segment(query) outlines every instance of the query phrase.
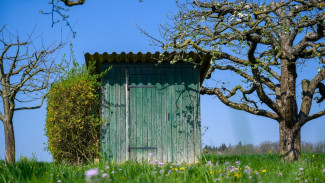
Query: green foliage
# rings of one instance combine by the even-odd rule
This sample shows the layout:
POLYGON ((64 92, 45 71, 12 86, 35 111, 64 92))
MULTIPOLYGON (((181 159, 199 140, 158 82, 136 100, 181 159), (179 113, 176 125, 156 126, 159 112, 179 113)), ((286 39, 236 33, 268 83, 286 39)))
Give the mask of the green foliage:
POLYGON ((48 99, 46 125, 46 134, 48 137, 48 149, 52 154, 55 161, 59 162, 76 163, 89 161, 99 156, 99 140, 101 119, 99 114, 100 110, 100 94, 99 96, 100 83, 98 79, 101 75, 91 75, 94 65, 89 66, 87 70, 86 66, 80 66, 73 60, 73 67, 68 71, 64 73, 60 80, 52 85, 48 95, 48 99))

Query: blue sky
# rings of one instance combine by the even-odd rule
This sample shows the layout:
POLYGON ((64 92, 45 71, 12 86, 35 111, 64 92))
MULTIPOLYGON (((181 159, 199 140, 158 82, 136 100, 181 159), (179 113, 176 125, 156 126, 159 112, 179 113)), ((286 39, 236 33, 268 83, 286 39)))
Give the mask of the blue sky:
MULTIPOLYGON (((137 29, 135 23, 154 36, 159 38, 159 24, 163 24, 168 21, 167 15, 177 11, 174 0, 159 0, 153 1, 145 0, 142 3, 137 0, 87 0, 83 6, 78 6, 70 8, 70 21, 74 29, 77 33, 76 38, 71 39, 71 33, 67 27, 60 23, 51 28, 51 17, 39 13, 40 9, 46 12, 51 10, 47 0, 13 0, 9 1, 5 0, 0 0, 0 26, 7 24, 6 28, 14 34, 18 33, 21 38, 25 37, 33 31, 34 27, 36 27, 33 34, 36 39, 35 44, 39 43, 39 39, 43 39, 45 44, 49 44, 53 42, 68 39, 73 45, 75 54, 79 63, 84 63, 84 53, 105 52, 151 52, 160 51, 160 49, 150 46, 150 40, 137 29)), ((201 96, 201 109, 202 131, 207 127, 202 139, 204 144, 213 145, 220 145, 221 143, 232 144, 236 144, 241 141, 245 144, 249 143, 258 144, 264 141, 278 141, 279 137, 278 126, 277 122, 261 117, 254 116, 241 111, 237 111, 223 105, 216 97, 206 96, 201 96)), ((16 112, 14 118, 14 127, 16 139, 16 157, 24 156, 31 157, 33 152, 40 161, 52 161, 51 155, 44 150, 47 140, 44 129, 46 114, 46 104, 41 109, 16 112)), ((325 141, 325 116, 304 125, 302 132, 302 140, 308 142, 325 141)), ((0 127, 0 160, 5 158, 3 126, 1 122, 0 127)), ((55 55, 58 61, 62 59, 64 53, 69 54, 69 47, 68 45, 55 55)))

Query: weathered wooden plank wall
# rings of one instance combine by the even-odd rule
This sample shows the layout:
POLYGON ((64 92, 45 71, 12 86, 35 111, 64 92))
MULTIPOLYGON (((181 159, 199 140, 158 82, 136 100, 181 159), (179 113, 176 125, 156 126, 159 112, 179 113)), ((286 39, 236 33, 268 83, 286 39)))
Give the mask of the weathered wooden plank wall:
MULTIPOLYGON (((198 92, 200 79, 199 76, 199 69, 193 67, 193 65, 181 63, 172 64, 161 64, 157 66, 154 64, 113 64, 113 68, 109 72, 102 80, 102 102, 109 105, 103 105, 102 112, 102 116, 104 123, 102 124, 101 133, 102 152, 104 157, 115 162, 123 162, 128 159, 135 160, 147 160, 152 153, 152 159, 156 159, 163 162, 186 162, 190 163, 197 162, 201 151, 201 133, 199 112, 200 108, 199 94, 198 92), (126 75, 128 75, 129 84, 131 87, 126 91, 126 75), (151 149, 131 149, 133 147, 148 147, 151 149), (126 92, 129 99, 128 106, 126 106, 126 92), (129 120, 126 119, 128 109, 129 120), (131 147, 129 154, 128 151, 128 145, 131 147), (148 86, 146 87, 132 87, 134 86, 148 86)), ((102 64, 102 70, 108 68, 110 64, 102 64)))

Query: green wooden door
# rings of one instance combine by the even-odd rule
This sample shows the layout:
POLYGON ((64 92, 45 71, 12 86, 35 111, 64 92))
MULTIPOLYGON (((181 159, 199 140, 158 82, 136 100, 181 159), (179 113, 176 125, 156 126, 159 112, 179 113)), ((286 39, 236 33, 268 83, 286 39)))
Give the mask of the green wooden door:
POLYGON ((170 79, 171 79, 170 75, 150 74, 146 75, 140 74, 130 74, 129 77, 129 159, 138 161, 150 159, 152 160, 156 159, 162 161, 171 161, 171 138, 170 134, 171 128, 171 110, 170 79))

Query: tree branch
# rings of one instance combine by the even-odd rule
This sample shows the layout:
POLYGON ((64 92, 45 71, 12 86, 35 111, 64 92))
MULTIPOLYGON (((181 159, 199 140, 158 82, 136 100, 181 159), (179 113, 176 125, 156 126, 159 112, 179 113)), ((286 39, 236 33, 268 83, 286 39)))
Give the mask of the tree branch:
POLYGON ((301 122, 301 127, 309 121, 313 120, 314 119, 318 118, 325 115, 325 110, 324 110, 322 111, 321 111, 317 113, 315 113, 307 117, 305 121, 302 123, 301 122))
POLYGON ((247 112, 253 114, 270 118, 276 120, 278 117, 279 116, 275 113, 270 112, 266 110, 261 109, 257 109, 249 106, 243 103, 238 104, 238 103, 231 102, 228 98, 226 98, 218 88, 210 89, 203 87, 201 87, 200 92, 200 94, 205 95, 203 94, 211 95, 215 95, 226 105, 230 107, 238 110, 242 110, 247 112))
POLYGON ((78 0, 74 1, 66 0, 60 0, 62 1, 66 4, 65 5, 70 7, 73 6, 80 5, 84 4, 86 0, 78 0))
POLYGON ((25 107, 15 108, 14 111, 23 110, 37 109, 41 107, 47 95, 44 95, 42 98, 40 105, 32 107, 25 107))

